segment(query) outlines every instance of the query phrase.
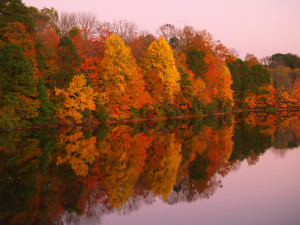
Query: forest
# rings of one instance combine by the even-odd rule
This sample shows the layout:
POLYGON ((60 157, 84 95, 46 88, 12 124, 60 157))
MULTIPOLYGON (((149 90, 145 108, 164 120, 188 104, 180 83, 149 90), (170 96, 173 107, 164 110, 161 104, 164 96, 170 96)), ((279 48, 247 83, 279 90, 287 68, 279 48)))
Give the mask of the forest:
POLYGON ((205 30, 198 30, 190 26, 180 28, 170 24, 160 25, 155 35, 145 31, 139 31, 136 24, 123 20, 110 22, 98 20, 93 14, 85 13, 58 12, 53 8, 40 9, 25 6, 21 0, 2 0, 0 4, 0 129, 23 127, 125 120, 163 118, 197 115, 214 114, 236 110, 258 109, 295 108, 300 107, 300 59, 297 55, 277 53, 259 60, 252 54, 247 54, 244 60, 240 59, 236 51, 227 47, 205 30))

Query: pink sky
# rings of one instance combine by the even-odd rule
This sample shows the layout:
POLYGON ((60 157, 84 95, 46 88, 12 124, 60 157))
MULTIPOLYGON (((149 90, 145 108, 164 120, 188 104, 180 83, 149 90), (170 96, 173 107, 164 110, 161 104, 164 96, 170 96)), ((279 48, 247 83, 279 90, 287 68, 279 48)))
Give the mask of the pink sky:
POLYGON ((160 26, 169 23, 181 27, 185 25, 190 25, 197 29, 201 30, 205 29, 213 35, 216 40, 219 40, 229 48, 235 48, 239 53, 241 58, 244 58, 246 53, 250 53, 254 54, 259 58, 277 53, 294 53, 300 55, 300 0, 189 0, 149 0, 145 1, 141 0, 112 0, 108 1, 94 0, 41 0, 22 0, 28 6, 34 6, 40 9, 44 7, 54 7, 57 11, 82 12, 90 12, 96 14, 99 21, 110 21, 122 19, 134 22, 138 25, 140 30, 147 30, 153 33, 160 26))

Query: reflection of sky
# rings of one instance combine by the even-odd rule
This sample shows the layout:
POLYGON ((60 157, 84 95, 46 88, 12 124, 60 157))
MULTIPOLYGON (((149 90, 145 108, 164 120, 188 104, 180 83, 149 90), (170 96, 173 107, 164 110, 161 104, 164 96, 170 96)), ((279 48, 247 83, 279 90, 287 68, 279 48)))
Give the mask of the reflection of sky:
POLYGON ((298 148, 287 152, 284 158, 279 157, 270 151, 266 152, 255 165, 249 166, 246 160, 243 162, 238 170, 230 173, 222 180, 223 188, 219 188, 213 196, 208 200, 204 199, 191 203, 183 203, 171 205, 162 202, 158 198, 153 205, 148 206, 144 206, 129 215, 124 216, 116 215, 107 215, 102 218, 102 225, 127 224, 141 224, 146 225, 171 224, 173 225, 178 224, 209 224, 214 225, 218 224, 239 225, 261 224, 266 225, 270 224, 275 225, 295 225, 300 224, 300 216, 299 212, 300 204, 300 178, 298 174, 300 170, 300 148, 298 148))
POLYGON ((98 19, 111 21, 114 19, 125 19, 134 22, 139 25, 140 29, 153 32, 161 25, 168 23, 181 27, 185 25, 189 25, 201 30, 205 29, 222 42, 228 47, 235 48, 243 59, 246 53, 253 53, 259 58, 279 52, 284 53, 290 52, 300 54, 300 15, 299 11, 300 5, 300 0, 208 0, 205 1, 201 0, 153 0, 149 1, 133 0, 112 0, 108 1, 90 0, 85 1, 79 0, 22 0, 27 6, 31 5, 41 9, 44 7, 53 7, 60 11, 79 12, 77 11, 91 12, 97 15, 98 19))

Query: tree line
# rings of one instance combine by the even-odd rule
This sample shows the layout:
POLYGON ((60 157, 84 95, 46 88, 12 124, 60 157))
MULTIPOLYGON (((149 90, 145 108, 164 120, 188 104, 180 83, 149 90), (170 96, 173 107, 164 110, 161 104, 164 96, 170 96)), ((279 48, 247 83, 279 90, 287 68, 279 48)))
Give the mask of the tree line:
MULTIPOLYGON (((44 8, 40 10, 34 7, 27 7, 19 0, 3 0, 0 5, 0 128, 6 128, 39 125, 78 123, 96 120, 100 121, 141 118, 170 117, 198 114, 211 114, 230 111, 234 108, 260 108, 276 106, 278 98, 271 74, 264 63, 260 63, 254 55, 248 54, 244 61, 238 58, 235 50, 226 48, 220 41, 214 40, 211 34, 204 30, 198 30, 190 26, 179 28, 167 23, 157 29, 158 37, 148 32, 138 30, 136 24, 124 20, 109 22, 99 22, 94 14, 82 13, 59 13, 53 8, 44 8)), ((295 62, 280 56, 271 56, 269 66, 285 63, 293 69, 299 65, 299 57, 295 62)), ((299 92, 294 88, 299 86, 295 78, 289 100, 293 100, 292 106, 298 106, 299 92)))

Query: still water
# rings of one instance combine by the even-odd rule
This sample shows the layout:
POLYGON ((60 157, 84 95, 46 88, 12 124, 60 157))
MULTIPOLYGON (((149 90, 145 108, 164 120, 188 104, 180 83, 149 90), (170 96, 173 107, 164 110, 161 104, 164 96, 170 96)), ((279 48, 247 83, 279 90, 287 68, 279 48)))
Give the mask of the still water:
POLYGON ((152 123, 101 125, 97 127, 82 127, 42 130, 10 132, 0 134, 0 224, 132 224, 280 224, 295 225, 300 224, 300 175, 300 112, 281 112, 275 114, 253 113, 185 120, 168 120, 152 123))

